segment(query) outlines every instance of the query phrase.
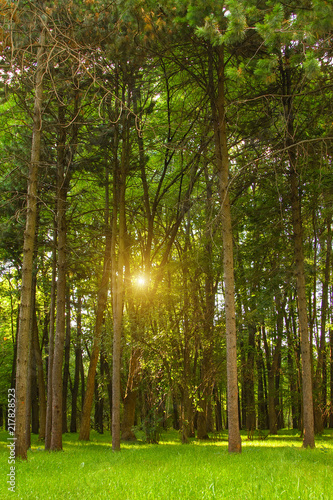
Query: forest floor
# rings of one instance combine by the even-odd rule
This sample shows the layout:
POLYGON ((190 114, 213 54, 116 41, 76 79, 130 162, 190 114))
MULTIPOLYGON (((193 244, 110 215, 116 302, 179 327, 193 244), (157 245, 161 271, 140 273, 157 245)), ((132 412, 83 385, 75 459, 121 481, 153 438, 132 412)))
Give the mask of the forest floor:
POLYGON ((65 499, 155 500, 220 499, 240 500, 251 499, 314 499, 333 499, 333 430, 327 431, 321 436, 317 436, 315 449, 302 449, 299 434, 294 431, 283 430, 276 436, 248 441, 246 434, 242 435, 242 454, 228 455, 226 432, 204 443, 193 439, 189 445, 181 445, 177 432, 169 431, 163 434, 158 445, 147 444, 140 440, 134 443, 122 443, 122 450, 118 453, 111 452, 110 433, 100 435, 92 430, 90 442, 78 442, 77 434, 65 434, 63 438, 63 452, 46 453, 36 436, 32 435, 32 446, 26 462, 15 461, 15 492, 8 491, 10 466, 8 462, 10 457, 6 432, 0 431, 0 499, 50 499, 54 500, 65 499))

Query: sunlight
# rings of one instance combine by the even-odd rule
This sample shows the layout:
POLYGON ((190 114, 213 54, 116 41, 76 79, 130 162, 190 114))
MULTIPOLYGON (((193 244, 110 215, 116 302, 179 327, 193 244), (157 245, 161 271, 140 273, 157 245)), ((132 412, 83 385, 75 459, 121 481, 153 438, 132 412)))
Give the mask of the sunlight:
POLYGON ((140 275, 135 278, 135 282, 138 287, 142 287, 146 285, 147 281, 145 276, 144 275, 140 275))

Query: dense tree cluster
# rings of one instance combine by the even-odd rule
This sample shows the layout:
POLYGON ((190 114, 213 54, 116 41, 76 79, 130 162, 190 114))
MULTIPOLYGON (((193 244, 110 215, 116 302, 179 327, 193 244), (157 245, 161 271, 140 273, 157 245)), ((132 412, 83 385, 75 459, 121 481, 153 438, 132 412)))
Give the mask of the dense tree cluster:
POLYGON ((160 428, 179 428, 183 443, 196 433, 199 440, 228 427, 230 452, 241 452, 240 428, 248 430, 248 437, 267 428, 272 435, 285 426, 302 430, 304 446, 315 446, 315 433, 333 425, 332 213, 333 209, 332 131, 332 0, 309 0, 281 2, 249 0, 219 2, 171 0, 163 3, 121 0, 0 1, 1 88, 1 151, 0 276, 1 298, 0 425, 5 423, 7 388, 16 386, 17 454, 25 459, 31 432, 38 433, 48 450, 62 450, 62 432, 78 432, 80 440, 88 440, 92 424, 98 431, 111 430, 113 450, 119 450, 121 439, 135 439, 134 428, 144 429, 148 442, 157 442, 160 428))

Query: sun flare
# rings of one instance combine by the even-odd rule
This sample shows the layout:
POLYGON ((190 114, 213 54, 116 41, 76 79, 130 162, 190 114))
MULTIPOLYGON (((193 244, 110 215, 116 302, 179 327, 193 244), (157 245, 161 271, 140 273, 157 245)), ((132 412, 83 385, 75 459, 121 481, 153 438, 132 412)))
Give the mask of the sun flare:
POLYGON ((143 286, 146 284, 146 278, 143 276, 138 276, 136 279, 136 283, 137 285, 142 287, 143 286))

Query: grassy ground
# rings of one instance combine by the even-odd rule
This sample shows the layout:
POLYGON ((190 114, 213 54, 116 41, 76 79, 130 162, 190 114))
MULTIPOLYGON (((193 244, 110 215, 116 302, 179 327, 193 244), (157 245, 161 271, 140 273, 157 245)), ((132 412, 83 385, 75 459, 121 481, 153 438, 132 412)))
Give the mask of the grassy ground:
POLYGON ((227 451, 227 435, 223 434, 220 440, 200 443, 195 440, 188 445, 180 445, 176 431, 164 434, 159 445, 148 445, 140 441, 133 444, 123 444, 121 453, 112 453, 109 435, 101 436, 92 431, 90 443, 79 443, 76 435, 64 434, 64 452, 46 453, 34 435, 32 449, 29 453, 27 462, 16 462, 16 493, 7 491, 8 457, 7 434, 0 431, 0 499, 67 499, 157 500, 218 499, 243 500, 248 499, 315 499, 333 499, 333 432, 328 430, 322 437, 317 437, 315 450, 303 450, 298 435, 292 431, 280 431, 278 436, 260 440, 247 441, 243 435, 243 452, 239 455, 229 455, 227 451))

